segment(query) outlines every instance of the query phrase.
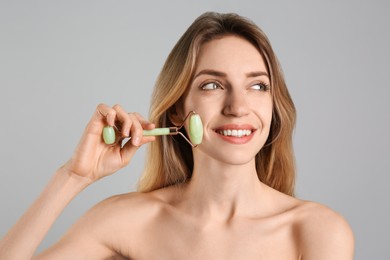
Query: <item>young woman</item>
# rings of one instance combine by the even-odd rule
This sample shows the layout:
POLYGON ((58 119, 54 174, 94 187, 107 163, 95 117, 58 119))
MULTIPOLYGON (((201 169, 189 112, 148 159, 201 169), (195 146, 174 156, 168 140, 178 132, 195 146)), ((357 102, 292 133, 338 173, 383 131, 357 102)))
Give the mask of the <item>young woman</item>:
MULTIPOLYGON (((73 157, 58 170, 39 198, 0 242, 0 259, 266 259, 353 259, 353 235, 349 226, 341 216, 326 207, 294 198, 294 161, 292 147, 292 133, 295 122, 295 109, 285 84, 281 70, 267 38, 256 25, 244 18, 234 14, 205 13, 194 22, 178 42, 169 56, 157 81, 151 106, 150 123, 137 113, 128 113, 119 105, 112 107, 103 104, 99 105, 87 126, 73 157), (127 165, 138 148, 146 143, 150 143, 145 171, 140 181, 138 192, 115 196, 100 203, 87 212, 55 245, 35 257, 34 253, 49 228, 67 204, 87 186, 127 165), (202 118, 204 134, 202 143, 194 149, 180 137, 144 137, 141 129, 179 125, 190 111, 196 111, 202 118), (102 129, 106 126, 119 125, 122 137, 132 136, 125 145, 106 145, 102 139, 102 129)), ((188 130, 188 121, 184 128, 188 130)))

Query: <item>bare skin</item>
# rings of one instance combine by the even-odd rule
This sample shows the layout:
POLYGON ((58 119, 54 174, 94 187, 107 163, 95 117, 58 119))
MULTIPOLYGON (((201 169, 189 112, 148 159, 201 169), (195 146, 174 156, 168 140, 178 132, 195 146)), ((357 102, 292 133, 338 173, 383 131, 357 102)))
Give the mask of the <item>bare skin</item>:
MULTIPOLYGON (((202 48, 195 77, 182 104, 177 105, 177 120, 194 108, 201 116, 205 133, 202 144, 194 150, 194 168, 191 180, 186 183, 161 189, 148 193, 132 193, 115 196, 100 203, 87 212, 55 245, 38 255, 33 259, 316 259, 353 259, 353 235, 349 226, 341 216, 326 207, 315 203, 302 201, 283 194, 259 182, 256 171, 254 156, 266 141, 272 116, 272 98, 265 85, 270 84, 266 72, 266 68, 261 56, 253 46, 243 39, 232 36, 226 37, 206 43, 202 48), (252 129, 251 137, 222 137, 220 129, 233 128, 252 129)), ((142 128, 151 129, 155 127, 137 114, 129 114, 118 105, 112 108, 100 104, 87 127, 73 158, 59 170, 37 201, 0 242, 0 259, 30 259, 49 228, 69 201, 87 186, 127 165, 140 145, 153 141, 154 137, 142 137, 142 128), (101 140, 101 131, 105 124, 113 125, 116 119, 123 124, 122 135, 134 137, 122 149, 118 146, 108 147, 101 140)))

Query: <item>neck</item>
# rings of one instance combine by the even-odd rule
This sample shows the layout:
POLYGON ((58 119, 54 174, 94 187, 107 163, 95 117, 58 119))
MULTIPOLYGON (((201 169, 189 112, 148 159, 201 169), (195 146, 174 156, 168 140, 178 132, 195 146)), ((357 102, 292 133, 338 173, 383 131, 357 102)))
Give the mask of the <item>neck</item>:
POLYGON ((236 215, 252 215, 261 205, 261 199, 264 189, 264 185, 259 181, 256 170, 254 159, 245 164, 237 165, 233 165, 208 158, 206 159, 195 158, 194 163, 194 168, 191 180, 185 189, 184 196, 186 210, 200 217, 228 219, 236 215))

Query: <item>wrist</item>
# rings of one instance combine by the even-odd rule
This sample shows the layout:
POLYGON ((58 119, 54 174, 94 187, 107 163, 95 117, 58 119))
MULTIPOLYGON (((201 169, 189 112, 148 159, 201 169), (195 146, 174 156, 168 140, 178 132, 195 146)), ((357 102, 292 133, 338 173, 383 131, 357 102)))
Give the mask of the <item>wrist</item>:
POLYGON ((53 192, 63 198, 69 198, 70 201, 74 196, 83 190, 92 183, 92 179, 78 175, 71 171, 67 167, 63 166, 58 169, 53 177, 50 181, 50 183, 47 188, 49 192, 53 192))
POLYGON ((62 166, 56 171, 56 175, 58 175, 63 178, 65 178, 67 182, 73 183, 82 186, 88 186, 94 182, 91 178, 84 176, 81 175, 72 170, 72 167, 69 166, 69 162, 68 162, 62 166))

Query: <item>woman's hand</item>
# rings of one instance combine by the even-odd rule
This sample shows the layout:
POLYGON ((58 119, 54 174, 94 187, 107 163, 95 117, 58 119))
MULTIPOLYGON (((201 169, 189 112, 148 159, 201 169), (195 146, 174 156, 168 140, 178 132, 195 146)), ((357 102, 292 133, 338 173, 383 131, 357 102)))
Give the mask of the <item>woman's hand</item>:
MULTIPOLYGON (((55 174, 38 198, 19 220, 0 241, 0 259, 32 259, 34 253, 51 226, 69 202, 81 191, 91 183, 118 170, 127 165, 138 148, 141 145, 154 140, 156 137, 143 137, 142 129, 153 129, 154 125, 146 121, 143 117, 136 113, 127 113, 118 105, 111 108, 101 103, 97 108, 86 128, 72 158, 55 174), (120 125, 121 133, 117 134, 126 137, 131 136, 131 139, 125 145, 121 146, 120 142, 110 145, 105 144, 103 140, 102 133, 103 128, 108 125, 112 126, 115 124, 120 125)), ((58 248, 53 247, 54 255, 64 254, 58 248)), ((69 254, 73 255, 75 253, 71 249, 67 248, 69 254)))
POLYGON ((72 173, 87 178, 92 182, 109 175, 113 173, 127 165, 138 148, 145 143, 156 140, 154 136, 143 137, 142 129, 153 129, 155 125, 145 120, 142 116, 137 113, 127 113, 120 105, 116 105, 112 108, 104 104, 99 104, 85 130, 72 158, 63 166, 72 173), (111 126, 120 126, 120 132, 116 135, 121 135, 116 143, 112 145, 105 144, 102 137, 103 128, 108 125, 111 126), (121 146, 120 139, 131 136, 131 139, 125 145, 121 146))

